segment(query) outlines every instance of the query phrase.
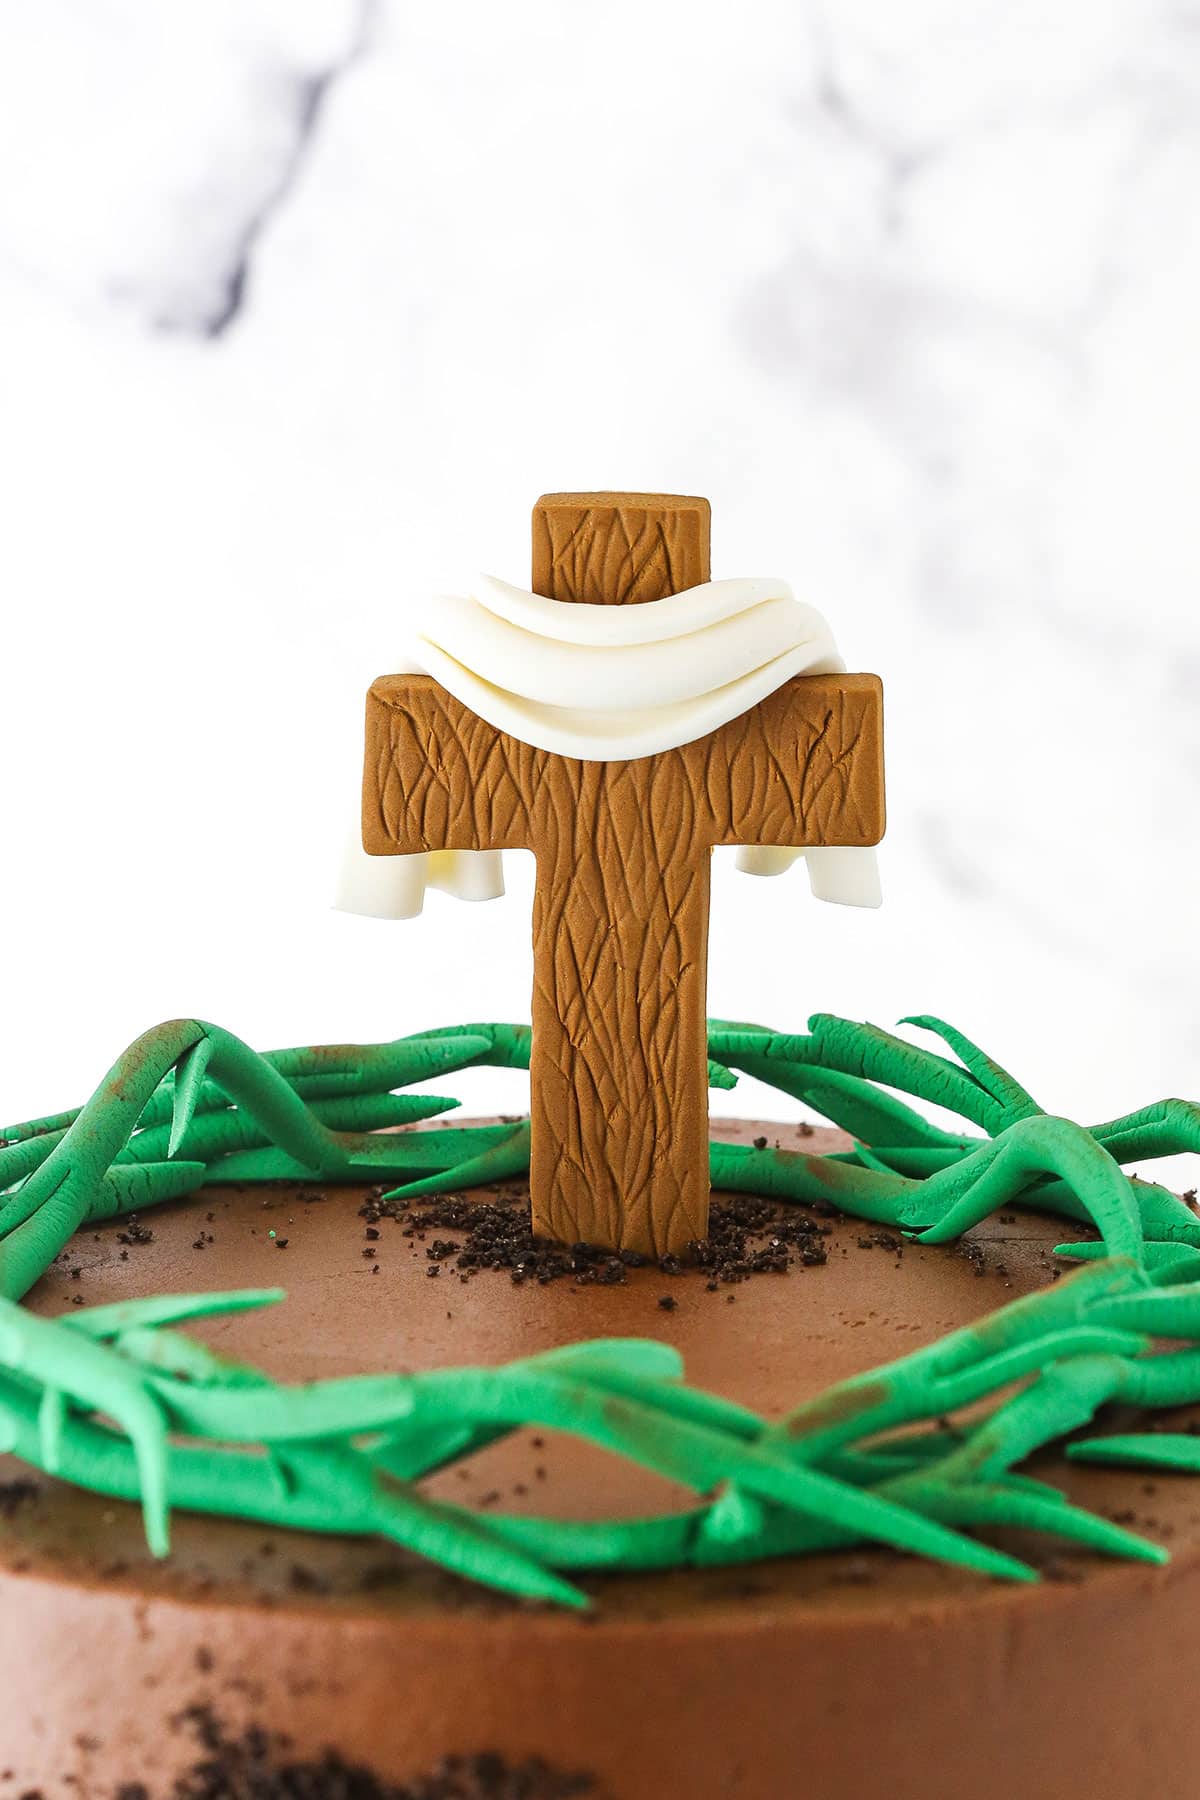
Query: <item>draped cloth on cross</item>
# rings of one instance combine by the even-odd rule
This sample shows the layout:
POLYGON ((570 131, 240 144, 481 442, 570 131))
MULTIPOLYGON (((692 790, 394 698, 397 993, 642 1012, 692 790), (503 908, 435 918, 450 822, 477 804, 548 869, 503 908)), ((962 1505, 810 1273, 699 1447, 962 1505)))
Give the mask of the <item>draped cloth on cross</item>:
MULTIPOLYGON (((400 673, 425 673, 499 731, 553 755, 605 762, 631 760, 690 744, 750 709, 795 675, 845 672, 829 626, 817 609, 797 601, 785 583, 770 578, 713 581, 640 605, 612 606, 555 601, 482 574, 469 596, 438 596, 430 604, 419 628, 412 660, 400 673)), ((467 900, 488 900, 504 894, 502 851, 448 850, 384 857, 366 854, 357 823, 346 850, 337 903, 343 911, 401 920, 419 915, 428 886, 467 900)), ((876 853, 872 847, 813 846, 807 850, 748 845, 737 852, 738 867, 751 874, 777 875, 804 859, 816 898, 853 906, 878 907, 881 898, 876 853)))

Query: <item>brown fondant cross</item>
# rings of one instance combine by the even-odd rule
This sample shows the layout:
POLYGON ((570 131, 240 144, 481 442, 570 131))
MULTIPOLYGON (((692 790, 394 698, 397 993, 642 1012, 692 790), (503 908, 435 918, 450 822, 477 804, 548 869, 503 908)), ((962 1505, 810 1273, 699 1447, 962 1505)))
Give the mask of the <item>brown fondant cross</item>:
MULTIPOLYGON (((706 1236, 709 1195, 706 1035, 706 974, 711 848, 718 844, 871 846, 883 833, 881 687, 872 674, 794 677, 744 715, 686 746, 632 761, 584 761, 552 755, 496 730, 427 676, 397 675, 376 680, 368 697, 363 819, 364 847, 372 854, 527 848, 535 852, 531 1190, 535 1228, 543 1235, 662 1255, 706 1236)), ((625 604, 656 599, 709 580, 709 505, 701 498, 597 492, 545 496, 533 510, 533 589, 559 601, 625 604)))

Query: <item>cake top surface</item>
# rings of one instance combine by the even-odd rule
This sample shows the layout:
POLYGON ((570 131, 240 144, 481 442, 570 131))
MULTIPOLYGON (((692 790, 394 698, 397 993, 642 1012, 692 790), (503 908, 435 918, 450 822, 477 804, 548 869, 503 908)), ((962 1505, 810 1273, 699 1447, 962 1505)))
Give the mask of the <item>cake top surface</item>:
MULTIPOLYGON (((170 1511, 216 1513, 346 1536, 383 1537, 485 1586, 578 1609, 590 1603, 579 1572, 709 1568, 874 1542, 1012 1582, 1036 1576, 1028 1560, 969 1534, 979 1526, 1033 1530, 1116 1557, 1161 1562, 1162 1546, 1030 1479, 1020 1466, 1117 1400, 1160 1412, 1200 1400, 1200 1223, 1189 1203, 1122 1172, 1119 1161, 1172 1152, 1196 1134, 1195 1109, 1173 1101, 1089 1128, 1045 1115, 1018 1081, 955 1029, 928 1018, 950 1055, 826 1015, 800 1035, 712 1023, 710 1079, 752 1072, 853 1130, 852 1147, 819 1149, 760 1134, 748 1145, 714 1140, 707 1156, 716 1189, 773 1200, 783 1209, 769 1254, 789 1244, 819 1251, 820 1220, 846 1214, 884 1229, 890 1247, 946 1245, 1017 1205, 1063 1216, 1093 1236, 1056 1249, 1089 1266, 1041 1288, 901 1354, 781 1403, 777 1413, 694 1382, 665 1334, 585 1336, 547 1349, 501 1305, 481 1362, 449 1367, 413 1344, 402 1318, 380 1372, 303 1381, 221 1353, 194 1334, 215 1329, 225 1353, 250 1315, 269 1346, 287 1323, 276 1289, 170 1293, 66 1310, 51 1320, 15 1303, 66 1254, 76 1231, 149 1210, 206 1187, 247 1186, 270 1211, 272 1183, 303 1178, 339 1187, 370 1184, 364 1235, 418 1202, 504 1181, 529 1167, 529 1120, 396 1131, 453 1105, 410 1086, 470 1063, 528 1063, 529 1027, 478 1024, 388 1044, 255 1053, 218 1027, 182 1020, 157 1028, 123 1054, 84 1109, 7 1128, 0 1167, 16 1183, 0 1217, 0 1412, 9 1445, 22 1459, 98 1493, 141 1500, 150 1549, 166 1552, 170 1511), (439 1499, 434 1484, 523 1430, 560 1433, 690 1491, 691 1505, 595 1519, 493 1512, 439 1499), (897 1089, 959 1113, 961 1134, 939 1127, 897 1097, 897 1089)), ((531 1235, 503 1278, 579 1265, 587 1280, 546 1288, 556 1302, 580 1289, 615 1329, 631 1274, 648 1275, 640 1253, 556 1244, 531 1235)), ((1072 1458, 1197 1467, 1196 1439, 1174 1432, 1073 1443, 1072 1458)), ((719 1233, 658 1261, 657 1276, 713 1271, 719 1233)), ((263 1223, 273 1265, 291 1254, 290 1232, 263 1223)), ((469 1228, 478 1207, 457 1200, 442 1224, 469 1228)), ((354 1263, 359 1281, 377 1284, 378 1252, 354 1263)), ((757 1359, 769 1335, 752 1326, 746 1354, 757 1359)), ((820 1332, 841 1338, 846 1326, 820 1312, 820 1332)), ((441 1272, 420 1283, 427 1308, 441 1272)), ((439 1271, 452 1239, 425 1261, 439 1271)))
MULTIPOLYGON (((658 1338, 679 1350, 693 1384, 774 1420, 862 1370, 923 1347, 1028 1293, 1046 1292, 1056 1275, 1054 1222, 1024 1213, 986 1222, 958 1247, 916 1245, 888 1229, 801 1205, 717 1195, 713 1215, 728 1254, 711 1269, 628 1268, 619 1284, 566 1272, 546 1283, 459 1259, 482 1246, 462 1220, 470 1207, 528 1216, 528 1189, 519 1178, 460 1197, 427 1196, 394 1208, 358 1188, 318 1184, 207 1188, 200 1205, 175 1202, 144 1215, 141 1229, 118 1220, 83 1235, 33 1290, 28 1304, 47 1318, 156 1292, 287 1279, 286 1306, 199 1322, 193 1334, 225 1356, 254 1363, 280 1382, 320 1381, 378 1371, 493 1366, 599 1335, 658 1338), (742 1271, 792 1227, 784 1268, 742 1271)), ((9 1463, 3 1563, 39 1579, 188 1601, 424 1618, 462 1614, 503 1631, 511 1603, 374 1539, 281 1530, 269 1523, 177 1514, 167 1561, 150 1554, 135 1511, 29 1472, 9 1463)), ((898 1608, 1030 1604, 1029 1587, 982 1583, 967 1571, 858 1544, 812 1557, 678 1571, 577 1574, 606 1622, 653 1623, 728 1618, 753 1600, 813 1622, 898 1608)), ((488 1516, 629 1520, 695 1505, 687 1488, 572 1437, 531 1427, 432 1478, 425 1492, 488 1516)), ((1178 1558, 1200 1540, 1200 1488, 1157 1482, 1152 1494, 1126 1474, 1068 1463, 1057 1455, 1042 1458, 1036 1472, 1097 1514, 1120 1514, 1130 1530, 1169 1540, 1178 1558)), ((1063 1581, 1137 1579, 1137 1571, 1051 1537, 1019 1534, 1010 1545, 1050 1582, 1040 1603, 1052 1607, 1070 1597, 1063 1581)), ((846 1149, 844 1135, 767 1122, 714 1126, 722 1141, 820 1154, 846 1149)), ((522 1630, 574 1630, 571 1613, 521 1612, 522 1630)), ((506 1241, 493 1219, 488 1245, 506 1241)))

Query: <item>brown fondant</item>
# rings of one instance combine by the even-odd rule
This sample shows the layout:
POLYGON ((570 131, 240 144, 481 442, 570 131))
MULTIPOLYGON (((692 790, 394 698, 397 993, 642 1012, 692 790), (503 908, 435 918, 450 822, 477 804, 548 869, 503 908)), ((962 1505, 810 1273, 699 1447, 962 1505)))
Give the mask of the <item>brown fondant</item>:
MULTIPOLYGON (((368 697, 362 841, 370 854, 524 848, 535 852, 531 1183, 536 1224, 545 1235, 649 1252, 677 1251, 706 1234, 707 1204, 705 1019, 710 852, 714 845, 874 845, 884 829, 881 688, 876 676, 795 677, 744 715, 690 745, 628 762, 591 762, 550 755, 494 729, 427 676, 390 676, 375 682, 368 697)), ((649 600, 707 575, 708 503, 670 496, 574 495, 545 497, 534 512, 534 586, 561 599, 649 600)))
MULTIPOLYGON (((327 1749, 392 1784, 412 1780, 447 1755, 496 1751, 517 1767, 537 1755, 556 1768, 590 1770, 605 1800, 1170 1800, 1195 1800, 1200 1714, 1187 1700, 1200 1666, 1200 1485, 1046 1463, 1037 1470, 1079 1499, 1167 1542, 1175 1560, 1164 1570, 1061 1554, 1044 1538, 1011 1539, 1009 1546, 1047 1572, 1041 1587, 1005 1586, 873 1550, 707 1572, 585 1580, 597 1607, 586 1619, 510 1602, 440 1574, 393 1547, 176 1515, 169 1561, 148 1556, 137 1510, 38 1478, 33 1495, 0 1485, 0 1796, 40 1789, 46 1800, 114 1800, 122 1784, 141 1782, 160 1800, 198 1755, 192 1732, 176 1724, 185 1709, 207 1705, 235 1742, 255 1726, 288 1734, 294 1760, 317 1762, 327 1749)), ((388 1220, 367 1240, 359 1190, 221 1190, 147 1216, 150 1241, 123 1245, 120 1220, 81 1237, 30 1298, 41 1313, 160 1291, 284 1283, 287 1305, 198 1327, 213 1344, 291 1379, 507 1359, 591 1335, 654 1335, 679 1345, 693 1380, 773 1416, 839 1378, 920 1345, 1052 1279, 1047 1249, 1062 1227, 1024 1217, 973 1232, 966 1249, 906 1245, 852 1221, 833 1221, 825 1265, 709 1291, 705 1274, 632 1269, 625 1287, 514 1286, 507 1274, 482 1272, 464 1286, 449 1261, 430 1279, 427 1247, 388 1220)), ((523 1432, 433 1488, 465 1504, 583 1517, 632 1515, 689 1498, 632 1466, 565 1438, 523 1432)), ((744 1125, 727 1134, 826 1151, 834 1134, 801 1140, 794 1127, 744 1125)), ((29 1473, 0 1459, 0 1482, 29 1473)))
POLYGON ((596 604, 623 604, 656 600, 709 581, 711 507, 704 497, 610 492, 544 494, 534 506, 532 518, 532 591, 560 601, 596 604))

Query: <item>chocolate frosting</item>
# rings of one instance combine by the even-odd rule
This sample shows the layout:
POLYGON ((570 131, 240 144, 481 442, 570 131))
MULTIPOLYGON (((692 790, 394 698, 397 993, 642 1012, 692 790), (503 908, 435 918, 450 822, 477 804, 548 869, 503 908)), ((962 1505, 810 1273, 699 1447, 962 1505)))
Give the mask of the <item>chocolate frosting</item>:
MULTIPOLYGON (((612 1800, 735 1795, 761 1800, 810 1791, 826 1800, 978 1800, 1116 1795, 1128 1800, 1193 1800, 1200 1731, 1188 1704, 1172 1705, 1170 1733, 1148 1729, 1200 1664, 1200 1492, 1192 1482, 1115 1474, 1047 1460, 1041 1471, 1082 1503, 1171 1543, 1169 1568, 1111 1563, 1025 1535, 1010 1546, 1050 1578, 1035 1588, 1012 1586, 874 1550, 702 1572, 581 1578, 596 1604, 588 1620, 491 1596, 379 1543, 298 1534, 177 1514, 170 1560, 150 1557, 136 1507, 84 1494, 8 1464, 0 1554, 0 1681, 5 1698, 4 1760, 14 1787, 105 1799, 138 1780, 156 1797, 194 1766, 198 1751, 184 1711, 207 1706, 231 1741, 254 1728, 286 1730, 293 1760, 336 1755, 386 1784, 410 1781, 448 1754, 500 1753, 514 1767, 537 1755, 554 1768, 587 1772, 612 1800)), ((173 1291, 283 1283, 288 1305, 195 1326, 214 1346, 289 1380, 505 1360, 589 1336, 658 1336, 682 1350, 693 1381, 772 1416, 852 1373, 917 1347, 1051 1280, 1057 1228, 1028 1217, 976 1227, 962 1248, 906 1243, 857 1221, 830 1221, 826 1263, 715 1287, 705 1273, 631 1269, 623 1286, 524 1283, 485 1269, 467 1280, 396 1223, 364 1221, 362 1189, 208 1190, 202 1204, 160 1206, 145 1237, 119 1219, 80 1236, 29 1297, 37 1312, 173 1291)), ((619 1518, 692 1498, 633 1465, 566 1439, 524 1432, 441 1479, 442 1496, 482 1508, 619 1518)), ((832 1133, 802 1139, 796 1127, 745 1125, 732 1135, 818 1150, 834 1147, 832 1133)))

